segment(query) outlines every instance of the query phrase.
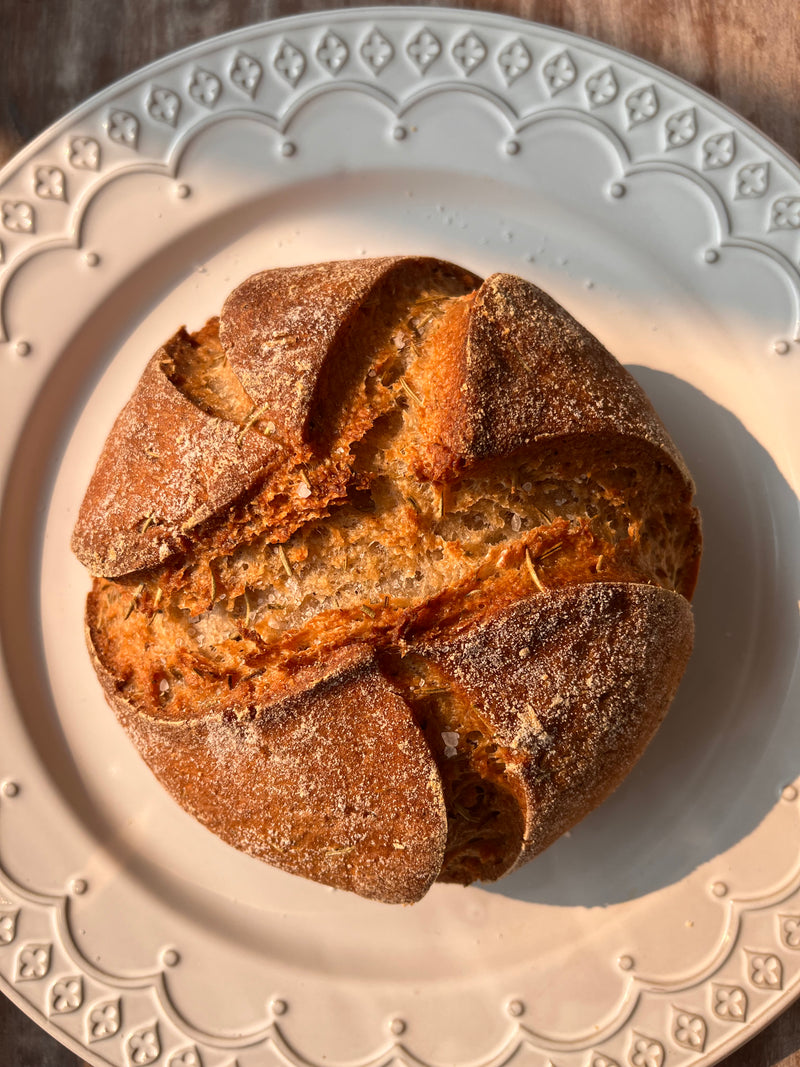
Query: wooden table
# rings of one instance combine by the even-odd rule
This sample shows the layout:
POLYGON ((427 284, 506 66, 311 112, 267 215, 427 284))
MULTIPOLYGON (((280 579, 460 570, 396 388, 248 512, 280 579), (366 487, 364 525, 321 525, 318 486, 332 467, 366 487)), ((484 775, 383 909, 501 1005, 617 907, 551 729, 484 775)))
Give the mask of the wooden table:
MULTIPOLYGON (((236 27, 284 15, 356 5, 309 0, 86 0, 0 0, 0 164, 49 124, 85 98, 142 65, 179 48, 236 27)), ((655 63, 708 91, 756 125, 795 158, 800 158, 800 122, 796 119, 800 92, 800 19, 795 0, 486 0, 464 0, 456 6, 513 14, 588 35, 655 63)), ((81 1061, 51 1039, 0 994, 0 1063, 5 1067, 80 1067, 81 1061)), ((727 1059, 721 1067, 800 1067, 800 1000, 768 1028, 727 1059)))

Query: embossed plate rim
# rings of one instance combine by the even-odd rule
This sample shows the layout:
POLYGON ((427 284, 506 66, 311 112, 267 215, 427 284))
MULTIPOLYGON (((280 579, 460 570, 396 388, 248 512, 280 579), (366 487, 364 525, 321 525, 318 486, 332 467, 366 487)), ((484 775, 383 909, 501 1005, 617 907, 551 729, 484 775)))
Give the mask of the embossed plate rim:
MULTIPOLYGON (((38 137, 0 172, 0 188, 15 179, 21 168, 64 132, 77 124, 84 116, 145 82, 154 75, 206 54, 215 53, 254 37, 290 32, 294 27, 319 26, 342 22, 367 23, 375 18, 406 26, 411 21, 423 23, 441 20, 450 23, 508 29, 509 34, 525 34, 552 42, 574 42, 576 46, 606 60, 609 56, 662 85, 679 85, 685 95, 728 124, 733 120, 737 131, 746 126, 763 151, 797 180, 796 167, 781 150, 743 120, 691 85, 623 52, 564 31, 485 12, 467 12, 445 9, 403 7, 399 8, 364 8, 312 13, 236 30, 210 41, 200 42, 154 62, 95 95, 38 137)), ((16 886, 20 896, 56 911, 63 906, 66 898, 41 894, 26 894, 22 886, 16 886)), ((786 1005, 788 998, 784 997, 772 1002, 768 1011, 759 1016, 759 1023, 765 1023, 786 1005)), ((752 1034, 753 1026, 744 1035, 736 1034, 727 1045, 723 1043, 714 1049, 713 1058, 752 1034)), ((53 1022, 44 1021, 61 1040, 67 1040, 53 1022)), ((273 1040, 279 1045, 280 1029, 275 1023, 272 1027, 273 1040)), ((44 199, 58 199, 58 175, 51 189, 53 196, 44 199)), ((87 1048, 85 1052, 103 1062, 95 1049, 87 1048)), ((517 1047, 521 1043, 523 1031, 517 1026, 516 1035, 517 1047)), ((14 1001, 20 996, 19 988, 11 987, 14 1001)), ((508 1006, 510 1016, 515 1017, 515 1001, 508 1006)), ((26 354, 20 347, 26 342, 16 342, 19 356, 26 354)), ((693 1063, 711 1063, 708 1055, 693 1063)), ((26 1001, 22 1006, 34 1012, 33 1006, 26 1001)), ((5 782, 6 797, 12 797, 5 782)), ((274 1014, 279 1014, 278 1005, 273 1005, 274 1014)), ((398 1036, 403 1031, 394 1028, 393 1033, 398 1036)), ((502 1055, 509 1054, 510 1044, 502 1055)), ((629 1059, 639 1054, 630 1052, 629 1059)), ((174 1051, 171 1061, 179 1054, 174 1051)))
POLYGON ((16 170, 51 140, 84 114, 92 110, 112 93, 122 93, 162 68, 249 38, 276 26, 292 27, 318 23, 323 20, 348 21, 371 17, 401 21, 405 19, 443 18, 467 22, 481 22, 492 28, 500 20, 507 26, 557 40, 573 40, 583 48, 594 52, 600 57, 615 57, 629 66, 638 67, 642 74, 651 73, 682 87, 688 94, 698 98, 721 119, 734 118, 738 126, 743 126, 774 153, 774 161, 795 170, 800 166, 781 146, 744 116, 734 111, 708 92, 678 75, 613 45, 604 43, 570 30, 514 16, 473 9, 438 7, 366 5, 362 7, 337 8, 288 16, 270 21, 253 23, 185 46, 150 62, 102 88, 68 111, 19 149, 0 169, 0 189, 16 170))

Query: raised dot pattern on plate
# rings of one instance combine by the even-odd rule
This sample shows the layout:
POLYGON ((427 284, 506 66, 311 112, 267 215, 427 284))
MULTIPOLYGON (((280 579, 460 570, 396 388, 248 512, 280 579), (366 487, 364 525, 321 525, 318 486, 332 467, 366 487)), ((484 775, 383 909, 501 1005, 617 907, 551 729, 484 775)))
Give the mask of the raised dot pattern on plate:
POLYGON ((682 94, 673 83, 657 84, 643 76, 638 66, 620 55, 611 64, 575 39, 560 49, 533 27, 527 35, 512 23, 505 30, 500 22, 427 11, 423 24, 408 20, 320 20, 290 35, 268 28, 240 35, 241 46, 204 54, 201 65, 187 59, 151 78, 143 74, 140 91, 120 93, 119 102, 87 114, 84 130, 64 142, 57 136, 36 151, 32 181, 19 181, 12 165, 6 170, 0 200, 0 228, 8 235, 0 272, 0 301, 10 278, 38 240, 44 245, 60 235, 68 241, 76 228, 72 204, 84 205, 136 156, 138 162, 171 168, 173 145, 212 112, 240 114, 243 105, 273 123, 287 145, 296 101, 324 93, 343 80, 352 89, 373 95, 380 84, 382 101, 394 114, 394 128, 407 101, 424 89, 427 94, 466 81, 498 110, 498 145, 511 166, 524 159, 525 131, 532 121, 568 107, 571 117, 607 132, 612 144, 624 146, 619 178, 643 169, 674 168, 723 203, 727 230, 721 242, 760 247, 790 274, 793 287, 800 294, 796 235, 800 235, 800 190, 787 188, 786 177, 764 156, 758 140, 726 128, 710 103, 696 100, 689 88, 682 94), (60 214, 40 225, 33 199, 60 206, 60 214), (775 236, 787 246, 780 257, 764 238, 775 236), (752 202, 767 199, 763 211, 753 211, 752 202), (62 159, 74 173, 68 177, 62 159))
MULTIPOLYGON (((75 211, 135 163, 172 177, 175 211, 188 190, 174 167, 173 148, 205 120, 253 112, 274 126, 281 166, 291 167, 306 147, 301 130, 293 128, 296 103, 342 87, 369 95, 387 109, 387 141, 400 153, 414 140, 403 108, 417 96, 468 87, 470 99, 497 116, 497 145, 507 167, 525 166, 525 145, 533 120, 564 115, 589 125, 618 147, 618 178, 608 186, 610 208, 646 173, 677 172, 724 206, 721 242, 768 253, 797 289, 800 188, 757 136, 731 130, 723 110, 666 78, 663 84, 624 56, 612 58, 578 39, 473 14, 425 9, 424 17, 340 19, 322 15, 287 27, 279 23, 244 32, 219 47, 143 74, 99 106, 87 105, 66 129, 60 127, 5 169, 0 190, 0 230, 3 236, 0 293, 33 251, 78 242, 75 211)), ((525 1003, 512 989, 497 997, 496 1012, 508 1028, 504 1046, 487 1056, 485 1063, 505 1062, 526 1048, 567 1067, 660 1067, 674 1055, 689 1064, 797 984, 800 956, 800 870, 777 901, 785 909, 766 927, 757 900, 737 901, 734 886, 713 883, 708 900, 720 912, 720 948, 705 972, 660 981, 638 976, 635 957, 622 955, 609 962, 630 990, 621 1010, 601 1027, 567 1037, 530 1034, 525 1003), (642 1030, 637 1012, 654 1008, 642 1030)), ((73 1040, 120 1051, 120 1064, 160 1062, 183 1067, 209 1062, 225 1067, 274 1042, 288 1061, 306 1067, 316 1060, 283 1040, 281 1027, 293 1018, 285 999, 272 999, 246 1045, 227 1045, 225 1035, 193 1031, 171 1003, 162 968, 181 966, 180 948, 166 950, 150 974, 135 982, 91 965, 62 917, 68 897, 25 890, 4 871, 0 855, 0 977, 20 991, 39 989, 38 1001, 73 1040)), ((414 1018, 398 1010, 384 1024, 363 1064, 372 1063, 388 1039, 414 1051, 414 1018)), ((0 787, 0 808, 18 792, 14 781, 0 787)), ((88 266, 106 262, 94 250, 82 252, 88 266)))

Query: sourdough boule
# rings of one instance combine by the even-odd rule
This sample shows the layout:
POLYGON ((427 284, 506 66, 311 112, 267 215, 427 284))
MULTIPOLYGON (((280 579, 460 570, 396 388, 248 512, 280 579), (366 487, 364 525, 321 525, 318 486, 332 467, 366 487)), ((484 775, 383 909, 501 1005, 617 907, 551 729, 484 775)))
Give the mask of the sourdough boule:
POLYGON ((85 612, 89 650, 110 703, 147 764, 178 803, 231 845, 292 873, 385 902, 418 901, 434 882, 492 881, 534 856, 601 802, 628 774, 664 717, 688 661, 694 636, 690 600, 698 573, 702 537, 691 476, 653 407, 629 373, 553 299, 526 280, 500 273, 483 280, 455 265, 424 257, 396 257, 267 270, 244 281, 198 333, 181 329, 155 353, 108 437, 79 512, 72 548, 94 577, 85 612))

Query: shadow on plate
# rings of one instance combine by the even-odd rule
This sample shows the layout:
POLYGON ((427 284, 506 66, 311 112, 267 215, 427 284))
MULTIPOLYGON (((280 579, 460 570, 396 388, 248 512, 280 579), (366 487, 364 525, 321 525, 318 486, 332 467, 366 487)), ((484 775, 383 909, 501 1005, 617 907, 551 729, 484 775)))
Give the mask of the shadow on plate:
POLYGON ((731 413, 682 380, 647 368, 630 368, 649 395, 683 453, 696 482, 704 532, 704 555, 694 604, 696 628, 695 650, 677 697, 661 729, 632 774, 606 803, 528 866, 483 889, 518 899, 557 905, 603 905, 640 897, 673 883, 737 844, 757 827, 777 801, 782 786, 800 775, 800 721, 790 689, 798 655, 800 579, 797 498, 769 455, 731 413))
MULTIPOLYGON (((595 906, 636 898, 675 882, 739 842, 759 824, 774 805, 781 786, 800 775, 800 720, 793 711, 789 690, 798 652, 800 575, 797 499, 771 458, 732 414, 683 381, 662 372, 633 368, 683 452, 697 482, 706 546, 695 604, 697 636, 694 654, 677 699, 659 734, 627 781, 604 805, 529 866, 485 890, 522 900, 566 906, 595 906)), ((49 380, 21 440, 39 444, 29 463, 13 472, 3 505, 0 618, 4 648, 25 726, 53 781, 84 826, 127 868, 170 895, 170 876, 136 854, 106 825, 74 767, 44 673, 36 600, 43 493, 51 483, 50 470, 63 427, 63 390, 74 393, 84 368, 72 369, 71 382, 61 380, 60 366, 49 380)))

